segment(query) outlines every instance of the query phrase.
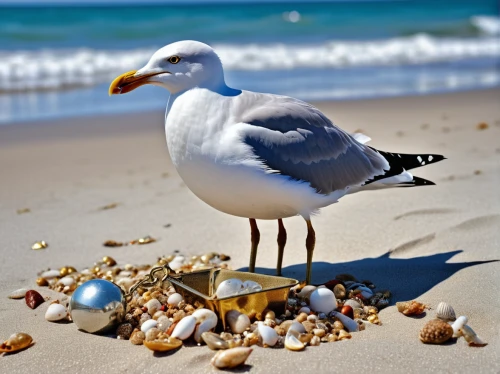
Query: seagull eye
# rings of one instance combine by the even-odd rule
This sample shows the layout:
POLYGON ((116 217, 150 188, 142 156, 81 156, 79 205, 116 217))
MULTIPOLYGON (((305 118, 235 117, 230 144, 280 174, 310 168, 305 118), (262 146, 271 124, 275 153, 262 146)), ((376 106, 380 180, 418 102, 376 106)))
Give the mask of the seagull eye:
POLYGON ((180 57, 176 56, 171 56, 168 60, 170 63, 175 64, 176 64, 181 60, 180 57))

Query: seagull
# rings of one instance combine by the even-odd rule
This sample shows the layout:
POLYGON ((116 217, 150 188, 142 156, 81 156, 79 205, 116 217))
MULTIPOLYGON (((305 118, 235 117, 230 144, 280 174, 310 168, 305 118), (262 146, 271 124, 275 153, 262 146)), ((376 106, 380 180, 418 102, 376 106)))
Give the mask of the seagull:
POLYGON ((226 85, 221 60, 210 46, 197 41, 178 41, 156 51, 144 67, 118 76, 110 85, 109 94, 125 94, 145 84, 150 84, 167 89, 170 93, 165 116, 166 141, 172 162, 188 188, 203 201, 214 208, 228 214, 249 219, 251 234, 251 245, 249 271, 254 272, 260 234, 256 220, 278 220, 278 249, 277 274, 281 275, 283 255, 288 236, 282 219, 299 215, 303 217, 307 226, 306 249, 307 255, 306 282, 311 283, 313 253, 316 240, 311 218, 320 209, 335 203, 343 196, 362 191, 393 187, 433 186, 433 182, 413 176, 408 170, 443 160, 444 156, 433 154, 415 155, 385 152, 366 145, 370 138, 361 134, 350 134, 334 124, 318 109, 307 103, 291 97, 234 89, 226 85))

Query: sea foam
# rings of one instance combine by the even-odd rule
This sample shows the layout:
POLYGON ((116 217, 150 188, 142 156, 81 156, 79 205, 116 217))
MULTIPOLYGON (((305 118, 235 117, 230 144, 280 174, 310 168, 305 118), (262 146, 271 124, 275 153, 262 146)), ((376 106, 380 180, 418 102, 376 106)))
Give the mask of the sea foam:
MULTIPOLYGON (((223 62, 225 69, 249 71, 262 70, 283 70, 299 68, 334 68, 338 69, 361 66, 411 65, 462 60, 473 58, 500 57, 500 44, 495 36, 487 36, 472 38, 437 38, 424 33, 411 36, 369 41, 330 41, 319 44, 297 45, 279 43, 273 44, 215 44, 214 47, 223 62)), ((85 49, 66 50, 8 51, 0 52, 0 93, 46 90, 54 90, 95 85, 109 81, 115 76, 126 71, 142 67, 157 48, 150 48, 118 51, 85 49)), ((491 34, 495 33, 494 22, 484 17, 477 22, 491 34)))

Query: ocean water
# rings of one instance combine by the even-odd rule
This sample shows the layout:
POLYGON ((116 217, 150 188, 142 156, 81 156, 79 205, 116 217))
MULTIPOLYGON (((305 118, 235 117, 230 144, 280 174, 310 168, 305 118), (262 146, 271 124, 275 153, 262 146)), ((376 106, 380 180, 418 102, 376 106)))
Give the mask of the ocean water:
POLYGON ((226 81, 233 87, 295 96, 307 100, 345 99, 441 92, 500 86, 500 23, 498 2, 494 0, 409 0, 405 1, 363 1, 251 3, 171 5, 58 6, 0 7, 0 123, 55 117, 145 110, 164 107, 169 93, 157 87, 142 87, 130 94, 107 98, 107 87, 111 79, 122 72, 142 67, 156 49, 171 42, 186 39, 196 39, 210 44, 218 51, 226 70, 226 81))

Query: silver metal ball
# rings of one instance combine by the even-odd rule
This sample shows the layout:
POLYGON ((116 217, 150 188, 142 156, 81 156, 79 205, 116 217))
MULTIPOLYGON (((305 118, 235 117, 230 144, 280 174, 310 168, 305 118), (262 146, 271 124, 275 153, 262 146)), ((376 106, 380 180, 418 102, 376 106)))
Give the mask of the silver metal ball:
POLYGON ((126 311, 126 300, 123 291, 115 284, 109 281, 101 279, 94 279, 84 283, 77 288, 72 295, 69 308, 72 319, 79 329, 91 333, 102 333, 107 331, 118 324, 123 321, 126 311))

